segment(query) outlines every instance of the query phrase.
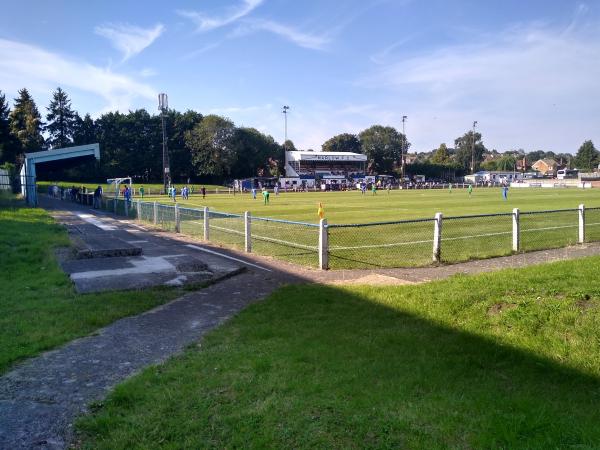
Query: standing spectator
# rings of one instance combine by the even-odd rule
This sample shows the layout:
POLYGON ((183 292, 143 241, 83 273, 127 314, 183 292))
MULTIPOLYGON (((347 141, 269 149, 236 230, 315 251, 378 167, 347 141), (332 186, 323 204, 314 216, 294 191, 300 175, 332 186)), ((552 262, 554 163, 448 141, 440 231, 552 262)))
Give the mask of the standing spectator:
POLYGON ((93 208, 98 210, 101 206, 102 190, 101 186, 97 186, 93 194, 93 208))
POLYGON ((131 201, 131 190, 127 185, 124 189, 123 194, 124 199, 129 205, 131 201))

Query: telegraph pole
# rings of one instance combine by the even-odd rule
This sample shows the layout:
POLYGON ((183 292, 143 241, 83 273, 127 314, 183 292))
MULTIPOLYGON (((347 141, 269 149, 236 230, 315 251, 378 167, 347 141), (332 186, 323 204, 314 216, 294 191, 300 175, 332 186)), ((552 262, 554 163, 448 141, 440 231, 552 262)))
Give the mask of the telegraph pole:
POLYGON ((282 111, 282 112, 284 115, 284 144, 285 146, 285 142, 288 140, 287 133, 287 115, 290 108, 289 106, 285 105, 284 104, 282 111))
POLYGON ((401 178, 402 178, 401 182, 405 181, 404 180, 405 174, 405 159, 406 145, 407 139, 406 141, 405 127, 405 123, 407 119, 406 115, 402 116, 402 130, 403 138, 401 148, 401 178))
POLYGON ((163 140, 163 181, 164 193, 167 194, 167 189, 170 185, 170 174, 169 159, 167 145, 166 129, 165 118, 165 113, 168 108, 168 98, 166 93, 160 93, 158 97, 159 101, 159 109, 161 112, 162 132, 163 140))
POLYGON ((475 121, 473 123, 472 142, 472 150, 471 169, 471 174, 474 174, 474 167, 475 169, 474 163, 474 159, 475 139, 475 129, 478 123, 479 122, 475 121))

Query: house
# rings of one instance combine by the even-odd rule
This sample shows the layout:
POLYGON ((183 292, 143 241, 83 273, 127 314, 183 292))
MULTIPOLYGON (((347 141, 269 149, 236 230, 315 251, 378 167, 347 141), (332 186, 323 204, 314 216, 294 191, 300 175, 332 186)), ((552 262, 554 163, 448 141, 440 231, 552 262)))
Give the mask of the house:
POLYGON ((550 158, 542 159, 535 162, 531 167, 535 170, 539 172, 543 175, 549 175, 554 177, 558 168, 558 164, 555 160, 550 158))

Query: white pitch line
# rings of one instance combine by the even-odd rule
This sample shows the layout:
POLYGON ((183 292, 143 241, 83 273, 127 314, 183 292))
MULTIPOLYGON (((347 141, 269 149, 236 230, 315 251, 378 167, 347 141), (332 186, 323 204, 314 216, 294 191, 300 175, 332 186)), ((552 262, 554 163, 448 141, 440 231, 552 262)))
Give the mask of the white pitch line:
POLYGON ((244 260, 232 257, 215 251, 210 250, 191 244, 187 244, 186 246, 193 249, 212 254, 231 260, 235 261, 254 267, 266 271, 270 272, 273 270, 251 263, 244 260))
POLYGON ((90 214, 77 214, 77 216, 81 218, 83 220, 99 228, 108 231, 112 231, 117 229, 115 226, 111 225, 107 225, 90 214))

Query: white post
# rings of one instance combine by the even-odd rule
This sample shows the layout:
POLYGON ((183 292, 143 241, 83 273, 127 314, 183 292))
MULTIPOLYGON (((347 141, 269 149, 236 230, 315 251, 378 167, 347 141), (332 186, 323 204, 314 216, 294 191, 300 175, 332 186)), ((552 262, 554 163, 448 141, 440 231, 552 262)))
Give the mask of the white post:
POLYGON ((578 241, 578 243, 583 244, 585 241, 585 208, 584 204, 580 204, 578 209, 579 219, 578 241))
POLYGON ((327 219, 321 219, 319 223, 319 268, 322 270, 328 270, 328 234, 327 219))
POLYGON ((141 219, 141 201, 139 200, 137 200, 137 205, 136 203, 137 209, 137 216, 136 218, 139 222, 141 219))
POLYGON ((180 233, 180 216, 179 205, 177 204, 176 203, 174 213, 175 211, 175 231, 176 233, 180 233))
POLYGON ((156 201, 154 202, 153 203, 153 224, 156 225, 157 225, 158 221, 158 206, 156 201))
POLYGON ((244 219, 245 241, 245 251, 249 253, 251 252, 251 214, 248 210, 244 214, 244 219))
POLYGON ((519 208, 514 208, 512 216, 512 248, 513 252, 519 252, 520 248, 520 212, 519 208))
POLYGON ((434 221, 434 227, 433 250, 433 262, 441 262, 441 247, 442 229, 443 213, 439 212, 435 214, 434 221))
POLYGON ((209 241, 209 209, 208 207, 204 207, 203 219, 204 233, 204 239, 205 241, 209 241))

